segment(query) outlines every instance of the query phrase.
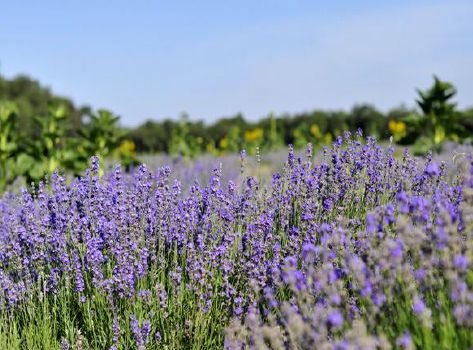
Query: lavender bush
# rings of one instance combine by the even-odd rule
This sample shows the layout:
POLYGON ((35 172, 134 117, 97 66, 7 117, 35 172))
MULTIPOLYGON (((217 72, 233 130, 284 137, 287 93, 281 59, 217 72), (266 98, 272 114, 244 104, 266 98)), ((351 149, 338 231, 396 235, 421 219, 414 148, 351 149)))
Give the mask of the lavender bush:
POLYGON ((33 190, 5 194, 0 201, 0 349, 283 349, 465 349, 473 346, 473 273, 471 267, 473 256, 473 169, 470 158, 465 158, 453 172, 428 157, 423 163, 406 153, 398 160, 392 148, 379 146, 374 139, 347 134, 321 153, 314 162, 310 146, 304 159, 296 157, 291 148, 284 169, 267 180, 246 174, 244 153, 241 174, 232 181, 222 181, 225 168, 216 167, 205 185, 197 182, 181 184, 168 166, 152 172, 144 164, 130 174, 124 174, 119 166, 99 178, 98 161, 95 157, 85 176, 68 183, 57 173, 33 190))

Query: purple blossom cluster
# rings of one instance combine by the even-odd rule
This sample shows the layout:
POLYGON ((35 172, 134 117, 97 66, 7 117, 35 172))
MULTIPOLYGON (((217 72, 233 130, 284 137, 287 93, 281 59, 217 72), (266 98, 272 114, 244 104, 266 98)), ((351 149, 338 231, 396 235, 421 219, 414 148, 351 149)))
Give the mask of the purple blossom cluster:
MULTIPOLYGON (((79 314, 99 306, 108 312, 107 335, 102 346, 117 349, 131 341, 137 349, 155 348, 160 344, 173 344, 177 341, 194 343, 206 347, 273 349, 339 349, 412 348, 443 338, 437 325, 450 321, 455 332, 473 332, 473 236, 473 167, 465 161, 466 169, 459 169, 455 178, 447 177, 445 166, 428 158, 421 163, 406 152, 398 159, 393 148, 379 146, 374 139, 347 134, 328 148, 324 148, 319 161, 313 162, 311 147, 303 160, 290 148, 285 168, 268 179, 242 175, 237 181, 223 181, 222 168, 215 167, 207 183, 191 182, 183 186, 166 165, 152 172, 144 164, 128 175, 118 166, 100 178, 97 159, 85 175, 68 183, 57 173, 32 191, 22 190, 20 194, 5 194, 0 201, 0 310, 14 316, 23 305, 67 294, 79 314)), ((93 335, 84 320, 80 326, 85 337, 93 335)))

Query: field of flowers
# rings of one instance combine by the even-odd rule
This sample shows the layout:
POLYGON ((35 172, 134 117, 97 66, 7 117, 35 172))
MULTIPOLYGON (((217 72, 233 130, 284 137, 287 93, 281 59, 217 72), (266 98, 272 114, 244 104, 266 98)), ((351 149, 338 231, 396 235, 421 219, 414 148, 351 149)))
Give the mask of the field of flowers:
POLYGON ((234 167, 216 166, 205 181, 200 178, 203 168, 149 167, 143 165, 126 174, 119 166, 101 176, 97 157, 83 177, 68 181, 57 173, 33 190, 5 193, 0 200, 0 349, 435 349, 467 349, 473 347, 473 165, 468 153, 448 166, 432 158, 416 159, 407 152, 398 157, 390 146, 381 146, 373 139, 347 133, 315 157, 309 145, 305 155, 298 157, 290 147, 284 166, 270 176, 249 169, 244 151, 234 167))

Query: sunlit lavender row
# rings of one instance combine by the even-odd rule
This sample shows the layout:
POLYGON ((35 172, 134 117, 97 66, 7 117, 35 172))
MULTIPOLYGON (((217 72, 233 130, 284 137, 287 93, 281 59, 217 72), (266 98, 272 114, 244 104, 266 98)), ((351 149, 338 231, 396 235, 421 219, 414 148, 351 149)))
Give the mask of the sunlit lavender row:
POLYGON ((457 154, 449 167, 428 157, 423 160, 411 157, 407 150, 398 156, 392 147, 380 147, 374 139, 347 134, 315 157, 310 146, 303 157, 296 157, 291 147, 281 171, 268 176, 248 171, 246 155, 242 151, 238 173, 229 175, 225 166, 214 167, 206 183, 199 182, 191 172, 166 166, 156 169, 143 165, 127 175, 119 166, 101 176, 96 157, 85 176, 68 182, 57 173, 34 189, 4 195, 0 202, 0 349, 215 349, 466 349, 473 346, 473 169, 470 154, 457 154), (176 174, 186 174, 184 184, 176 174))

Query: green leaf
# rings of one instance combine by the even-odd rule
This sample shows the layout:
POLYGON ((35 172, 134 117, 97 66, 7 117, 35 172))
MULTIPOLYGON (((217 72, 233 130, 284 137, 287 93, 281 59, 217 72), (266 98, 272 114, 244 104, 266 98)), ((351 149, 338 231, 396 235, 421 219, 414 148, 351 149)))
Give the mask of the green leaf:
POLYGON ((29 155, 25 153, 22 153, 17 157, 16 162, 16 172, 19 174, 24 174, 28 172, 34 165, 36 161, 34 158, 29 155))
POLYGON ((29 171, 29 175, 35 180, 39 180, 44 176, 45 172, 44 166, 43 163, 39 162, 35 162, 32 167, 29 171))

